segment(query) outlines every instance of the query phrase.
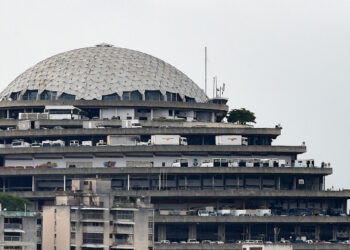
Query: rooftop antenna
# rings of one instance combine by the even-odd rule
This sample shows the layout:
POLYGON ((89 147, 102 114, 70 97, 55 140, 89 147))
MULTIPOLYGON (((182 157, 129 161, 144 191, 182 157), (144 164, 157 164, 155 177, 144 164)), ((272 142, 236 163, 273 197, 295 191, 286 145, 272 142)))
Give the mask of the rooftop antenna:
POLYGON ((217 94, 217 76, 214 76, 213 79, 213 98, 216 98, 217 94))
POLYGON ((205 93, 207 96, 207 48, 205 45, 205 93))

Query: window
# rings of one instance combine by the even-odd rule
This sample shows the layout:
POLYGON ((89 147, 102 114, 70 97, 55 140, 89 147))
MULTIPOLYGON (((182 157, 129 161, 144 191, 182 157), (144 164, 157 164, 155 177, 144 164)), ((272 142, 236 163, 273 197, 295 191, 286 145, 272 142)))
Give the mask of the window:
POLYGON ((195 99, 190 97, 185 96, 186 103, 187 102, 193 102, 191 103, 195 102, 195 99))
POLYGON ((164 101, 164 96, 162 95, 160 91, 145 91, 145 100, 148 101, 164 101))
POLYGON ((13 92, 12 94, 11 92, 10 98, 13 100, 18 100, 19 94, 19 92, 13 92))
POLYGON ((59 98, 59 99, 68 100, 75 100, 75 95, 68 94, 64 93, 62 93, 60 97, 59 98))
POLYGON ((88 243, 95 244, 103 244, 103 233, 83 233, 83 243, 86 244, 90 244, 88 243))
POLYGON ((55 100, 57 95, 57 92, 55 91, 48 91, 47 90, 43 91, 40 95, 40 100, 55 100))
POLYGON ((28 90, 23 94, 22 99, 23 100, 36 100, 38 92, 37 90, 28 90))
POLYGON ((167 101, 170 102, 182 102, 182 99, 178 93, 176 93, 166 92, 167 101))
POLYGON ((142 100, 142 96, 140 92, 138 91, 132 91, 131 94, 130 100, 135 101, 137 101, 142 100))
POLYGON ((134 91, 128 92, 130 91, 126 91, 124 92, 123 93, 123 100, 139 101, 142 100, 142 96, 140 92, 138 91, 134 91))
POLYGON ((116 219, 124 219, 133 220, 134 216, 133 211, 123 211, 121 210, 119 211, 120 210, 116 211, 116 219))
POLYGON ((102 100, 115 100, 119 101, 120 100, 120 96, 118 94, 114 93, 114 94, 107 95, 103 95, 102 98, 102 100))

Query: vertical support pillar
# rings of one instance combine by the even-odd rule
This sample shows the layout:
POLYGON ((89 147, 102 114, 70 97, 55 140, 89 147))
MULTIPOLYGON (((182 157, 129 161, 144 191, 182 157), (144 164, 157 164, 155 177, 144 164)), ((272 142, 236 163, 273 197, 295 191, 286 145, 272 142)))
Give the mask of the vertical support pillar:
POLYGON ((248 240, 251 240, 251 224, 248 224, 247 230, 248 232, 247 231, 248 235, 248 240))
POLYGON ((10 118, 10 112, 8 108, 6 111, 6 117, 7 119, 10 118))
POLYGON ((295 175, 293 178, 293 190, 296 190, 297 185, 297 181, 295 175))
POLYGON ((225 238, 227 237, 225 237, 226 225, 224 224, 219 224, 218 227, 218 240, 221 241, 225 242, 225 238))
POLYGON ((166 232, 166 225, 164 224, 159 224, 158 231, 158 241, 166 240, 167 237, 166 232))
POLYGON ((211 114, 211 122, 215 122, 215 113, 213 111, 211 114))
POLYGON ((161 190, 161 174, 159 174, 159 179, 158 180, 159 186, 159 190, 161 190))
POLYGON ((239 174, 237 177, 237 189, 239 189, 240 185, 240 183, 239 174))
POLYGON ((316 225, 315 228, 315 240, 320 240, 320 225, 316 225))
POLYGON ((127 191, 131 190, 130 189, 130 176, 128 173, 127 178, 127 191))
POLYGON ((150 121, 152 121, 154 116, 153 113, 153 108, 151 108, 150 117, 150 121))
POLYGON ((300 230, 301 232, 300 225, 295 224, 294 226, 294 230, 295 236, 300 236, 300 230))
POLYGON ((184 176, 185 180, 185 188, 183 189, 187 190, 187 175, 184 176))
POLYGON ((32 179, 32 192, 35 192, 35 177, 33 174, 32 179))
POLYGON ((197 233, 196 224, 189 224, 189 228, 188 233, 189 231, 188 239, 197 239, 197 233))
POLYGON ((262 190, 262 184, 263 180, 262 176, 260 176, 258 177, 259 183, 259 189, 262 190))
POLYGON ((333 225, 332 233, 333 237, 332 235, 332 240, 335 240, 333 241, 337 240, 337 232, 338 226, 337 225, 333 225))
POLYGON ((277 190, 280 190, 281 188, 281 179, 279 175, 277 178, 277 190))
POLYGON ((66 191, 66 175, 64 175, 63 178, 63 191, 66 191))

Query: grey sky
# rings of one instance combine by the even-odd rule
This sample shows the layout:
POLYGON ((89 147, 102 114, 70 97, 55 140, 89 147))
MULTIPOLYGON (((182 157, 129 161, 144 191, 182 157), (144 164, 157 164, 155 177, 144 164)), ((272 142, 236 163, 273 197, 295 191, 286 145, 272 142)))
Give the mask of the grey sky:
MULTIPOLYGON (((305 141, 308 147, 308 153, 299 158, 315 158, 317 162, 325 161, 331 162, 334 169, 334 175, 327 178, 328 186, 350 188, 348 164, 350 133, 350 117, 349 83, 350 77, 350 1, 262 1, 203 1, 178 1, 130 1, 28 1, 0 0, 0 86, 1 90, 23 71, 49 56, 72 49, 89 46, 104 42, 148 53, 167 61, 184 72, 204 89, 204 46, 208 46, 209 60, 208 64, 210 84, 213 76, 217 75, 220 82, 225 82, 227 87, 225 95, 230 98, 229 107, 246 107, 256 113, 259 127, 272 126, 280 122, 283 127, 282 135, 274 144, 298 145, 305 141)), ((210 87, 208 93, 212 93, 210 87)))

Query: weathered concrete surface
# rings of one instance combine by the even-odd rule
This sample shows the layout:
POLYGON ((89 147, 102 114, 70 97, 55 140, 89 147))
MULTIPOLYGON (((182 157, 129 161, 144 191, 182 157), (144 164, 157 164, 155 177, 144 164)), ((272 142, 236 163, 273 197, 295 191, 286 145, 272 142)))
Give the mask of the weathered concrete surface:
MULTIPOLYGON (((175 244, 165 245, 155 244, 154 249, 157 250, 188 250, 192 249, 194 250, 207 249, 216 250, 214 249, 225 250, 242 250, 242 245, 240 244, 175 244)), ((293 250, 348 250, 350 249, 350 245, 344 244, 293 244, 293 250)))
MULTIPOLYGON (((0 138, 15 138, 48 137, 59 137, 61 138, 69 136, 76 136, 121 135, 142 135, 165 134, 194 135, 216 135, 237 134, 246 136, 251 135, 267 135, 275 138, 282 132, 278 129, 266 128, 208 128, 199 127, 187 128, 189 127, 181 128, 168 127, 166 128, 123 128, 85 129, 81 128, 71 129, 40 129, 22 130, 0 131, 0 138)), ((40 121, 40 126, 54 126, 58 124, 68 126, 82 126, 82 121, 74 120, 55 122, 52 120, 40 121)), ((120 126, 119 121, 102 121, 100 122, 106 126, 110 125, 116 126, 120 126)), ((11 127, 11 122, 5 120, 7 125, 11 127)), ((0 121, 0 125, 3 125, 1 119, 0 121)), ((16 124, 13 124, 14 127, 16 124)))
POLYGON ((335 224, 338 223, 350 223, 350 216, 287 216, 173 216, 155 215, 155 223, 301 223, 299 224, 308 223, 322 223, 320 224, 329 223, 335 224))
POLYGON ((188 109, 203 110, 224 111, 228 111, 228 106, 224 105, 209 103, 202 103, 180 102, 163 102, 141 101, 117 101, 95 100, 55 100, 47 101, 43 100, 29 101, 24 101, 19 100, 15 101, 0 101, 0 109, 9 108, 20 108, 43 107, 47 105, 72 105, 79 108, 90 108, 113 107, 132 107, 139 108, 146 107, 169 108, 188 109))
POLYGON ((99 147, 95 146, 87 147, 62 147, 18 148, 0 148, 0 155, 27 154, 53 154, 76 153, 111 153, 116 152, 120 153, 133 152, 140 152, 157 153, 161 152, 163 153, 180 152, 184 154, 203 153, 218 153, 227 155, 232 154, 252 153, 257 154, 280 154, 293 155, 307 152, 305 146, 263 146, 259 145, 241 146, 233 146, 201 145, 195 145, 185 146, 181 145, 177 146, 163 145, 155 145, 151 146, 109 146, 99 147))
POLYGON ((328 175, 332 174, 332 168, 270 168, 266 167, 256 168, 239 167, 231 168, 222 168, 216 167, 214 168, 191 167, 184 167, 180 168, 170 167, 154 167, 150 168, 144 167, 116 167, 114 168, 52 168, 30 169, 26 169, 6 168, 0 169, 0 176, 16 176, 21 175, 25 176, 55 175, 80 175, 82 174, 87 175, 89 174, 94 175, 99 174, 103 175, 108 174, 158 174, 162 173, 173 174, 259 174, 272 175, 277 174, 288 175, 292 174, 311 175, 328 175))
MULTIPOLYGON (((270 191, 262 190, 193 190, 159 191, 149 190, 135 191, 120 191, 112 190, 111 195, 129 196, 140 197, 145 196, 145 197, 149 196, 154 198, 161 197, 176 198, 180 197, 185 198, 193 198, 197 197, 200 198, 204 197, 209 198, 248 198, 246 197, 253 198, 259 197, 260 198, 264 197, 269 198, 273 197, 294 198, 350 198, 350 190, 342 191, 310 191, 288 190, 268 190, 270 191)), ((38 199, 39 198, 55 198, 55 192, 45 191, 40 191, 32 192, 24 191, 22 192, 7 192, 10 194, 17 195, 21 197, 28 198, 38 199)))

